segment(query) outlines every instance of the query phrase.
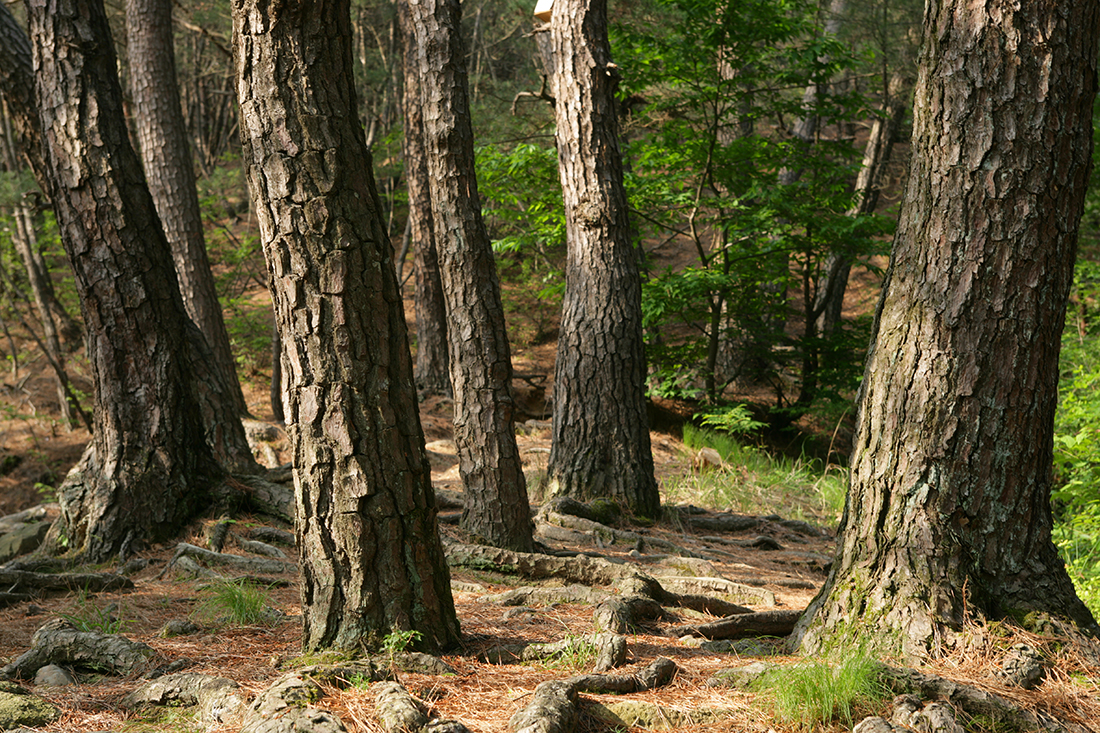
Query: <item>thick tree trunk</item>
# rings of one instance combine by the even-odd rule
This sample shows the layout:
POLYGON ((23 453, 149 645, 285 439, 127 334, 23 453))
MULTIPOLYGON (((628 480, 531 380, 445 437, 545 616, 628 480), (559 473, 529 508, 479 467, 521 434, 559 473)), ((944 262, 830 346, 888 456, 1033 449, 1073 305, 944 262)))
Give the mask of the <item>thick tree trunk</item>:
POLYGON ((432 652, 454 644, 459 636, 446 565, 437 531, 437 513, 419 418, 403 311, 389 242, 383 229, 371 158, 357 117, 352 70, 350 16, 347 0, 270 4, 264 0, 235 0, 233 7, 242 138, 252 198, 271 275, 272 292, 282 344, 286 414, 294 454, 305 649, 351 648, 377 643, 394 629, 420 631, 419 647, 432 652))
POLYGON ((549 31, 552 60, 551 93, 555 99, 556 137, 567 224, 566 286, 554 376, 552 449, 548 468, 552 493, 587 500, 601 497, 618 501, 640 516, 653 518, 660 514, 660 497, 654 475, 644 391, 645 366, 641 325, 641 288, 636 254, 630 236, 614 95, 619 76, 610 59, 605 0, 559 0, 554 7, 549 31))
POLYGON ((882 635, 900 634, 910 655, 934 654, 973 613, 995 618, 1026 610, 1048 611, 1100 632, 1089 610, 1079 601, 1051 539, 1052 443, 1060 342, 1090 161, 1100 6, 1095 0, 1070 4, 1029 0, 991 12, 985 5, 951 0, 928 6, 916 99, 911 172, 862 390, 849 493, 836 559, 827 582, 796 630, 795 639, 811 649, 855 620, 882 635))
POLYGON ((208 368, 218 371, 227 391, 224 397, 241 416, 248 412, 236 373, 234 360, 206 251, 192 160, 178 91, 173 46, 171 0, 127 0, 127 49, 135 125, 148 185, 170 245, 184 302, 188 313, 203 334, 210 348, 213 360, 208 368))
POLYGON ((102 4, 60 0, 37 0, 28 3, 37 77, 37 93, 58 222, 75 275, 87 331, 87 350, 96 389, 95 435, 81 462, 59 490, 62 513, 54 535, 91 560, 101 560, 127 548, 132 540, 167 538, 205 506, 208 488, 221 473, 205 441, 188 371, 187 319, 179 293, 170 254, 136 156, 126 135, 112 43, 102 4))
POLYGON ((423 395, 451 395, 447 338, 446 307, 435 238, 421 95, 421 83, 415 29, 408 0, 399 0, 398 14, 403 44, 403 97, 405 174, 409 209, 409 233, 414 252, 415 290, 414 294, 417 334, 415 373, 417 387, 423 395))
POLYGON ((454 401, 454 433, 466 497, 462 520, 463 528, 491 545, 522 551, 533 549, 532 526, 522 465, 514 434, 514 403, 511 391, 512 366, 493 251, 482 217, 474 170, 473 138, 469 115, 465 53, 459 31, 460 11, 458 0, 421 0, 409 4, 416 31, 430 187, 440 271, 447 306, 450 371, 454 401))

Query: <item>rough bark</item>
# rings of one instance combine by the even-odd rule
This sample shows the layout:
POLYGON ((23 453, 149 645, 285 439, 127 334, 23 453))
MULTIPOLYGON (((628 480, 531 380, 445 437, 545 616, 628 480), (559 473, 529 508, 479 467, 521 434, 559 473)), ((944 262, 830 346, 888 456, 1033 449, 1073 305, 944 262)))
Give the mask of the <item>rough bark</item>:
POLYGON ((419 630, 424 651, 436 651, 454 644, 459 636, 447 569, 437 531, 435 504, 419 418, 406 330, 390 245, 383 229, 371 160, 355 110, 349 8, 346 0, 270 4, 265 0, 234 0, 233 13, 238 50, 237 73, 244 156, 268 265, 282 347, 288 428, 293 447, 305 649, 350 648, 376 643, 393 630, 419 630))
POLYGON ((415 380, 421 395, 451 395, 447 338, 446 307, 435 237, 421 96, 421 83, 415 29, 408 0, 397 2, 398 16, 402 38, 403 96, 402 104, 404 123, 403 150, 409 213, 409 235, 414 254, 414 300, 416 320, 416 347, 415 380))
POLYGON ((555 101, 556 138, 566 217, 567 241, 566 284, 554 377, 552 446, 548 469, 552 494, 587 499, 603 497, 617 501, 641 517, 655 518, 660 512, 660 498, 654 474, 644 390, 645 366, 641 325, 641 286, 636 252, 631 241, 618 135, 618 122, 614 97, 620 72, 611 62, 607 33, 606 0, 558 0, 550 22, 551 69, 550 88, 555 101))
MULTIPOLYGON (((4 4, 0 9, 0 91, 3 95, 23 153, 39 182, 48 182, 48 167, 43 146, 41 122, 35 96, 35 86, 31 44, 27 35, 4 4)), ((47 196, 51 195, 50 189, 43 189, 47 196)))
POLYGON ((236 373, 234 360, 206 251, 194 173, 177 83, 173 45, 171 0, 126 0, 127 43, 134 123, 147 181, 170 246, 185 307, 209 345, 213 358, 207 367, 219 372, 227 392, 221 398, 229 401, 240 416, 248 413, 236 373))
POLYGON ((1030 1, 995 9, 953 0, 928 6, 916 99, 911 171, 863 383, 848 498, 836 558, 826 583, 795 631, 794 640, 811 649, 856 618, 884 635, 899 634, 910 655, 935 654, 972 613, 998 618, 1020 610, 1045 610, 1098 632, 1093 616, 1077 597, 1051 539, 1052 444, 1060 341, 1090 163, 1100 5, 1094 0, 1070 5, 1030 1))
POLYGON ((474 168, 473 132, 470 124, 465 53, 459 29, 461 12, 458 0, 424 0, 409 4, 416 34, 433 219, 447 311, 449 360, 454 401, 454 435, 466 497, 461 524, 469 533, 492 545, 527 552, 534 547, 525 480, 514 431, 514 402, 511 390, 512 366, 493 252, 481 213, 474 168))
POLYGON ((206 442, 188 368, 189 348, 184 335, 189 325, 179 293, 169 251, 137 158, 126 136, 114 53, 102 5, 58 0, 28 2, 37 83, 36 87, 58 222, 76 280, 87 333, 87 351, 95 387, 95 431, 84 457, 59 490, 62 511, 53 535, 91 560, 101 560, 126 549, 135 540, 169 538, 204 506, 210 485, 222 474, 206 442))

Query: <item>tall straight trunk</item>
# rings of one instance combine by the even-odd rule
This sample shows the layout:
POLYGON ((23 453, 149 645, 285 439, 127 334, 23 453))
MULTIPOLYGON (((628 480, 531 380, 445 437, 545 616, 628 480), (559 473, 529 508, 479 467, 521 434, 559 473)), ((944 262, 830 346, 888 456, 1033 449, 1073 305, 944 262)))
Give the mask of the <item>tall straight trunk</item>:
POLYGON ((420 0, 408 3, 416 31, 430 188, 441 276, 447 307, 449 356, 454 408, 454 433, 466 498, 461 524, 467 531, 492 545, 522 551, 533 549, 532 526, 522 465, 514 433, 514 402, 511 390, 512 366, 494 257, 482 216, 474 169, 473 135, 470 122, 465 52, 459 31, 460 11, 458 0, 420 0))
POLYGON ((227 390, 222 399, 228 400, 241 416, 248 412, 236 373, 234 360, 205 246, 201 213, 197 195, 192 157, 188 145, 175 68, 171 0, 126 0, 127 30, 127 48, 135 126, 147 182, 170 245, 184 302, 188 312, 205 337, 213 358, 210 368, 218 371, 227 390))
POLYGON ((294 452, 297 523, 302 575, 303 645, 306 649, 374 647, 392 630, 421 632, 417 648, 438 652, 460 638, 445 560, 437 530, 437 513, 419 418, 403 309, 373 174, 373 166, 358 117, 353 79, 350 12, 347 0, 305 0, 270 5, 264 0, 234 0, 233 15, 238 52, 237 77, 244 157, 266 257, 282 346, 287 424, 294 452))
POLYGON ((550 22, 550 88, 555 101, 556 140, 566 216, 567 238, 566 284, 554 377, 552 446, 548 470, 552 493, 584 499, 605 498, 618 501, 640 516, 652 518, 660 514, 660 497, 654 474, 644 390, 645 365, 641 324, 641 286, 636 253, 631 241, 618 135, 618 121, 614 97, 619 75, 611 61, 607 33, 606 0, 557 0, 550 22))
MULTIPOLYGON (((852 217, 874 213, 877 206, 881 189, 883 172, 889 161, 894 141, 904 119, 907 106, 902 96, 905 85, 903 75, 895 75, 889 83, 888 96, 881 111, 881 115, 874 120, 867 142, 860 170, 855 185, 856 203, 848 213, 852 217)), ((823 268, 824 274, 819 283, 813 310, 818 320, 817 329, 819 334, 826 337, 834 333, 841 320, 844 299, 853 258, 842 252, 834 252, 829 255, 823 268)))
POLYGON ((93 439, 80 462, 58 490, 62 513, 52 532, 55 539, 95 562, 131 548, 136 540, 169 538, 207 504, 208 490, 222 473, 205 441, 201 417, 192 392, 186 331, 189 324, 179 292, 170 253, 137 159, 126 134, 112 42, 102 3, 71 0, 34 0, 28 3, 36 76, 36 89, 58 222, 76 280, 87 331, 87 352, 95 386, 95 427, 93 439))
POLYGON ((1077 596, 1051 538, 1050 497, 1059 351, 1092 152, 1092 118, 1100 24, 1100 2, 1054 3, 1032 0, 991 8, 964 0, 946 0, 926 6, 925 41, 916 89, 911 170, 863 383, 846 507, 837 552, 828 580, 795 630, 795 639, 811 650, 858 619, 862 627, 884 636, 900 636, 911 655, 933 654, 949 645, 969 614, 1000 618, 1037 610, 1073 620, 1090 633, 1100 632, 1090 612, 1077 596))
POLYGON ((447 338, 446 307, 435 237, 421 96, 421 82, 415 31, 408 0, 398 0, 398 14, 403 44, 403 96, 404 136, 403 148, 409 211, 409 233, 414 253, 415 290, 414 294, 417 334, 415 376, 418 389, 425 395, 451 395, 447 338))

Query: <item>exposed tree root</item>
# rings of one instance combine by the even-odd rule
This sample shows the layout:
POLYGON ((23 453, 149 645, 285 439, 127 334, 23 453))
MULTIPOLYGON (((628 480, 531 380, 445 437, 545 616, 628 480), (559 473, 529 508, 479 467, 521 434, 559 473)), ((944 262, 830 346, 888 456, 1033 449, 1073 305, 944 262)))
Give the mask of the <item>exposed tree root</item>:
POLYGON ((530 702, 511 717, 509 725, 514 733, 566 733, 575 729, 579 715, 578 696, 579 692, 625 694, 654 689, 671 681, 677 669, 675 663, 666 658, 659 658, 633 675, 588 674, 563 680, 543 682, 537 686, 530 702))
POLYGON ((415 698, 407 692, 403 686, 396 682, 385 682, 374 685, 374 698, 376 713, 386 733, 402 733, 421 730, 428 723, 428 717, 415 698))
POLYGON ((677 637, 688 636, 698 636, 710 639, 727 639, 754 636, 786 636, 791 632, 804 611, 801 610, 774 610, 734 615, 709 623, 673 627, 667 631, 668 635, 677 637))
POLYGON ((146 683, 123 698, 122 705, 127 708, 134 708, 146 705, 168 706, 177 705, 197 706, 202 723, 209 726, 231 722, 242 711, 244 703, 237 683, 229 679, 196 673, 180 673, 164 676, 146 683))
MULTIPOLYGON (((930 674, 907 668, 903 669, 884 667, 883 681, 895 692, 904 695, 914 695, 921 699, 947 702, 971 716, 987 718, 1011 730, 1045 730, 1062 733, 1068 730, 1088 730, 1083 727, 1024 709, 1003 698, 975 687, 930 674)), ((910 723, 901 721, 905 726, 910 723)))
POLYGON ((62 620, 56 618, 38 630, 32 638, 32 647, 14 661, 0 669, 0 679, 33 679, 38 669, 49 664, 91 668, 114 675, 125 676, 142 673, 148 669, 157 655, 156 651, 146 644, 135 642, 118 635, 78 631, 62 620))
POLYGON ((697 558, 703 558, 705 555, 666 540, 613 528, 593 520, 552 511, 544 507, 536 517, 536 529, 542 528, 548 525, 560 527, 571 530, 582 535, 581 540, 587 537, 588 542, 601 547, 615 544, 636 545, 640 542, 650 546, 660 548, 679 556, 697 558))
POLYGON ((246 557, 227 553, 215 552, 186 543, 179 543, 173 557, 161 572, 160 578, 176 564, 179 558, 186 557, 248 573, 269 574, 297 573, 297 566, 291 563, 271 558, 246 557))
POLYGON ((313 705, 324 695, 318 684, 299 673, 290 673, 278 678, 275 683, 259 694, 249 707, 240 733, 303 733, 307 731, 314 733, 346 733, 346 728, 338 717, 313 705))
POLYGON ((124 576, 112 573, 45 573, 5 568, 0 570, 0 587, 4 587, 8 593, 22 593, 33 594, 38 592, 73 591, 99 592, 131 589, 135 586, 132 581, 124 576))
POLYGON ((550 659, 585 653, 587 644, 596 654, 595 671, 602 672, 620 666, 625 662, 626 652, 626 639, 618 633, 596 633, 591 638, 567 638, 557 642, 541 644, 537 643, 525 644, 497 645, 491 648, 483 655, 483 660, 496 664, 503 664, 550 659))

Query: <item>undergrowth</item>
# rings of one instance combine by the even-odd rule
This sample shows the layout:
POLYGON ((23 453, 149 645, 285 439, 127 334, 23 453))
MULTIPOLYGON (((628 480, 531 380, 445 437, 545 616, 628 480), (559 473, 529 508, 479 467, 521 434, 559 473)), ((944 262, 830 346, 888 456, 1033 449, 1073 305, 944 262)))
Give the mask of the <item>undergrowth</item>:
POLYGON ((246 626, 272 626, 280 615, 268 605, 268 595, 263 588, 253 583, 245 581, 220 581, 205 587, 204 592, 205 598, 196 613, 207 620, 224 624, 246 626))
POLYGON ((813 660, 798 664, 778 667, 768 672, 753 684, 753 689, 764 693, 772 714, 783 723, 801 730, 812 730, 833 722, 843 723, 850 728, 854 722, 867 715, 876 714, 890 697, 890 692, 881 679, 882 665, 862 649, 832 662, 813 660))
POLYGON ((832 527, 836 525, 842 512, 847 488, 847 471, 841 467, 806 457, 794 458, 773 455, 765 450, 746 444, 728 433, 685 424, 683 437, 685 446, 695 453, 706 448, 714 449, 721 457, 724 465, 716 466, 695 461, 696 469, 669 482, 666 489, 668 503, 693 503, 716 510, 765 515, 778 513, 788 518, 802 519, 832 527))

